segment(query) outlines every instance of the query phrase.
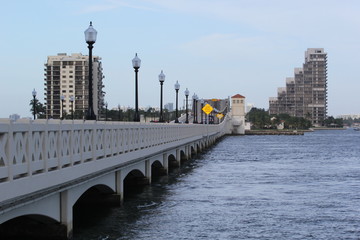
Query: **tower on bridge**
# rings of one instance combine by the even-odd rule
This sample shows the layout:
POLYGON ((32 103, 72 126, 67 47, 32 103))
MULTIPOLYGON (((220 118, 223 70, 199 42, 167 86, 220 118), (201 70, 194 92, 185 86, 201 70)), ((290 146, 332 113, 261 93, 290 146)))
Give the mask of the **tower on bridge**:
POLYGON ((237 94, 231 97, 231 118, 230 125, 231 123, 230 129, 232 134, 238 134, 242 135, 245 134, 245 97, 239 94, 237 94))

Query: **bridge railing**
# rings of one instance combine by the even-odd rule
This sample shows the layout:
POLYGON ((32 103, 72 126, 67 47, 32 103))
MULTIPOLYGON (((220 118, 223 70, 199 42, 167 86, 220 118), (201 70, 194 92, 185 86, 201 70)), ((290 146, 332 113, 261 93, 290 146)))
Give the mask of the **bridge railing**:
POLYGON ((64 170, 75 166, 109 157, 182 140, 189 138, 208 136, 215 134, 224 135, 226 131, 225 120, 222 124, 216 125, 186 124, 166 124, 144 123, 114 122, 102 122, 75 120, 22 120, 14 122, 7 119, 0 119, 0 186, 4 183, 14 181, 41 174, 64 170))

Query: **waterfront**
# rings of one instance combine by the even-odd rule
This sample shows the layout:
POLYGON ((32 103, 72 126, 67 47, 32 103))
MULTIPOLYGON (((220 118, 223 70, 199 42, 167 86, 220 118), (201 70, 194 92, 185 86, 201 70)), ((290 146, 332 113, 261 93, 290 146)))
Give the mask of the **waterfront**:
POLYGON ((74 230, 74 240, 109 239, 227 239, 360 239, 360 145, 360 133, 352 130, 343 131, 319 131, 299 136, 232 136, 226 137, 207 152, 192 160, 182 167, 179 172, 175 172, 145 188, 142 192, 127 198, 122 207, 101 208, 76 223, 74 230))

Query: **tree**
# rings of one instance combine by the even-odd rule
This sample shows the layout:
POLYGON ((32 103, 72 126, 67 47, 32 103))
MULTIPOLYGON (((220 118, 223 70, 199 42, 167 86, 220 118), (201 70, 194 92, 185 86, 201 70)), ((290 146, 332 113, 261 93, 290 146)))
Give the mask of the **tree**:
MULTIPOLYGON (((37 118, 43 119, 46 118, 46 109, 44 105, 40 102, 39 102, 37 98, 35 98, 35 110, 37 111, 35 111, 37 118)), ((31 99, 29 104, 31 108, 30 107, 30 111, 33 115, 34 111, 34 99, 31 99)))
POLYGON ((327 127, 343 127, 344 123, 343 124, 343 119, 341 118, 336 118, 336 119, 332 116, 327 117, 324 121, 324 125, 327 127))
POLYGON ((267 111, 263 110, 265 109, 252 108, 248 114, 246 115, 246 119, 252 123, 255 128, 260 129, 268 128, 271 126, 271 122, 270 117, 267 111))

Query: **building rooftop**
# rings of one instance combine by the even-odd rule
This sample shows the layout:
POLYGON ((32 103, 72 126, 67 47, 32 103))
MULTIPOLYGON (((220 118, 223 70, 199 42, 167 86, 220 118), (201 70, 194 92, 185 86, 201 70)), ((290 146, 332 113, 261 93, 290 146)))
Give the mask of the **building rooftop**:
POLYGON ((232 96, 232 98, 245 98, 245 97, 239 94, 235 94, 237 95, 232 96))

